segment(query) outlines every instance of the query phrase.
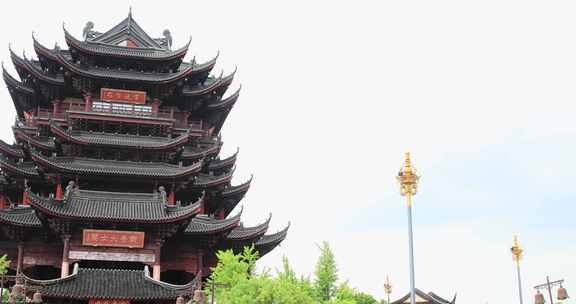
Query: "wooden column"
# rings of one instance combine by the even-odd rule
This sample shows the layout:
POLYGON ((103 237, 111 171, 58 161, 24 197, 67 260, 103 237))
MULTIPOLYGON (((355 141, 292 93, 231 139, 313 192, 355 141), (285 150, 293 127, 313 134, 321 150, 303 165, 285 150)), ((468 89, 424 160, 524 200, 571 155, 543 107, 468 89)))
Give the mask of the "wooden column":
POLYGON ((159 110, 160 102, 157 98, 154 98, 151 104, 152 112, 152 113, 155 117, 157 115, 159 110))
POLYGON ((4 209, 8 207, 7 206, 5 194, 5 189, 0 189, 0 209, 4 209))
POLYGON ((22 242, 19 242, 17 245, 17 268, 16 270, 17 274, 20 274, 22 270, 24 249, 23 247, 24 247, 22 242))
POLYGON ((168 193, 167 204, 169 206, 174 206, 175 202, 175 195, 174 193, 175 189, 175 185, 174 182, 171 186, 171 189, 169 195, 168 193))
POLYGON ((153 267, 153 279, 159 281, 160 281, 161 265, 160 263, 161 243, 158 248, 155 251, 155 259, 153 267))
POLYGON ((53 114, 52 112, 53 117, 57 117, 58 113, 60 113, 60 105, 61 103, 59 99, 56 99, 52 101, 53 109, 53 114))
POLYGON ((91 112, 92 106, 92 97, 91 93, 87 93, 85 94, 84 95, 85 106, 84 111, 87 112, 91 112))
POLYGON ((204 251, 202 250, 198 250, 198 265, 197 267, 199 272, 203 273, 204 257, 204 251))
POLYGON ((61 200, 63 199, 63 195, 62 190, 61 179, 59 175, 56 179, 57 186, 56 187, 56 200, 61 200))
POLYGON ((61 274, 61 278, 67 277, 69 274, 69 245, 70 237, 69 235, 65 235, 62 237, 63 241, 63 253, 62 257, 61 274))

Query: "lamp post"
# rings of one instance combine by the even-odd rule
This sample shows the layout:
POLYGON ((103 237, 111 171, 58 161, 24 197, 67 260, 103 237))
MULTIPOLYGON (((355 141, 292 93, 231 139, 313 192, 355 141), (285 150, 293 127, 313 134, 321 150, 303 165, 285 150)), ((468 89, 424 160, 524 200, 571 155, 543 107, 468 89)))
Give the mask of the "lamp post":
POLYGON ((520 304, 523 304, 522 290, 521 277, 520 265, 520 261, 522 257, 523 251, 519 244, 518 238, 516 235, 514 238, 514 243, 510 250, 511 250, 512 255, 514 260, 516 264, 517 270, 518 284, 519 296, 520 304))
POLYGON ((384 285, 384 290, 387 296, 387 304, 390 304, 390 295, 392 291, 392 286, 389 280, 388 275, 386 278, 386 281, 384 285))
POLYGON ((419 178, 411 164, 410 153, 405 153, 405 161, 403 166, 398 174, 397 179, 400 185, 400 193, 402 196, 406 196, 407 200, 408 229, 409 239, 409 249, 410 271, 410 292, 411 304, 416 304, 415 297, 415 278, 414 265, 413 242, 412 219, 412 197, 417 193, 417 189, 419 178))

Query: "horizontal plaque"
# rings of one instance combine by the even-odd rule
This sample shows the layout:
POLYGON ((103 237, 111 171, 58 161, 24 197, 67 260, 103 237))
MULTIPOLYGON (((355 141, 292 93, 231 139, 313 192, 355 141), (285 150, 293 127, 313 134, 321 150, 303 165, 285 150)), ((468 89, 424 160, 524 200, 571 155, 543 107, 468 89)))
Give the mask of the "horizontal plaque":
POLYGON ((100 100, 102 101, 115 102, 137 104, 146 104, 146 91, 138 91, 115 89, 105 88, 101 88, 100 95, 100 100))
POLYGON ((155 254, 137 253, 106 252, 87 251, 71 250, 69 253, 69 258, 76 260, 87 260, 110 261, 134 262, 151 263, 155 262, 155 254))
POLYGON ((144 248, 144 238, 145 234, 144 232, 132 231, 104 230, 85 229, 83 231, 83 237, 82 244, 85 246, 119 247, 126 248, 144 248))
POLYGON ((130 301, 128 300, 121 300, 103 299, 90 299, 88 303, 91 304, 130 304, 130 301))

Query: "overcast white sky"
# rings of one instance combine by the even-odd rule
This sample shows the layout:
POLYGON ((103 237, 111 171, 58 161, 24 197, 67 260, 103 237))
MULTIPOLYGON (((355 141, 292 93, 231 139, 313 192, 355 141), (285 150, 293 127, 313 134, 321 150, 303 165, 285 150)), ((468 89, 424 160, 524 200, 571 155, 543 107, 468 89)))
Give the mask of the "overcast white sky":
MULTIPOLYGON (((198 60, 211 59, 219 49, 221 53, 215 74, 239 68, 231 92, 242 83, 242 94, 223 130, 226 155, 241 147, 235 182, 242 182, 254 172, 253 186, 244 201, 244 222, 248 225, 257 224, 273 213, 272 232, 292 221, 291 231, 283 246, 261 260, 260 267, 279 267, 282 255, 287 255, 299 273, 311 273, 318 254, 315 244, 328 240, 335 251, 342 279, 348 279, 351 285, 380 297, 386 274, 392 279, 394 300, 409 291, 405 206, 394 181, 405 151, 411 151, 422 178, 420 192, 415 199, 416 286, 425 291, 433 291, 449 299, 458 292, 458 303, 501 304, 518 303, 515 270, 508 250, 516 233, 527 250, 523 266, 525 302, 533 302, 533 287, 547 277, 566 279, 568 292, 576 294, 575 192, 574 182, 576 73, 576 1, 487 0, 481 1, 197 1, 115 1, 1 1, 0 44, 5 47, 0 56, 13 74, 7 46, 33 54, 31 31, 44 45, 65 44, 61 24, 79 38, 85 22, 94 21, 96 30, 105 31, 125 17, 131 4, 135 19, 153 36, 160 36, 165 27, 171 30, 176 46, 184 44, 190 34, 193 38, 189 59, 195 54, 198 60)), ((14 110, 6 88, 0 91, 2 103, 0 138, 10 142, 14 110)))

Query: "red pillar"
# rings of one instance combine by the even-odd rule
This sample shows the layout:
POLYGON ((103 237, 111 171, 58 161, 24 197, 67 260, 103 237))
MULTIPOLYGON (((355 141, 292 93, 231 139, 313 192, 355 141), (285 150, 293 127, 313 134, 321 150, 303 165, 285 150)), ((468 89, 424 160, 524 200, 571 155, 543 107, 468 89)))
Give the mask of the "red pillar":
POLYGON ((218 214, 217 218, 220 219, 224 219, 225 216, 224 209, 220 209, 218 212, 218 214))
POLYGON ((157 114, 159 109, 160 103, 160 101, 156 98, 154 98, 151 104, 152 110, 152 114, 155 115, 157 114))
POLYGON ((56 193, 56 200, 62 200, 63 198, 62 187, 59 179, 57 180, 56 193))
POLYGON ((6 199, 4 194, 4 190, 0 190, 3 191, 0 194, 0 209, 5 209, 7 207, 6 204, 6 199))
POLYGON ((53 108, 53 117, 57 117, 58 113, 60 113, 60 100, 56 99, 52 102, 53 108))
POLYGON ((22 199, 22 204, 25 205, 29 205, 30 203, 28 195, 27 189, 25 189, 23 190, 22 199))
POLYGON ((175 202, 175 200, 174 191, 172 190, 169 194, 167 200, 167 204, 170 206, 174 206, 175 202))
POLYGON ((89 112, 91 111, 92 107, 92 97, 91 93, 87 93, 85 94, 84 95, 85 107, 84 111, 89 112))

